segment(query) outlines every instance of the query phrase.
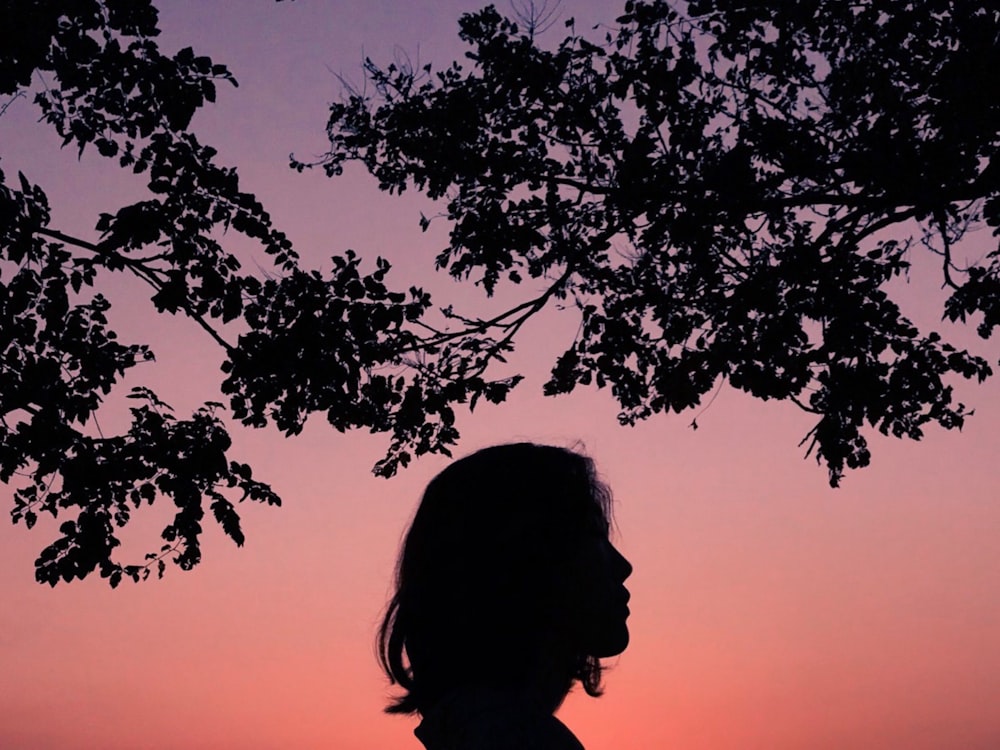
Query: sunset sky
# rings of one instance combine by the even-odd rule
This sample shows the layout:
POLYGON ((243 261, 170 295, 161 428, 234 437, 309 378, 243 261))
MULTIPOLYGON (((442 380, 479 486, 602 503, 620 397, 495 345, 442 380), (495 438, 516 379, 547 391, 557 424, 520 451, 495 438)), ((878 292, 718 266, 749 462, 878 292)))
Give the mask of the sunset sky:
MULTIPOLYGON (((994 750, 1000 746, 1000 380, 955 384, 959 399, 977 410, 961 433, 932 429, 919 444, 871 436, 873 466, 849 474, 837 491, 798 444, 813 422, 793 405, 757 402, 725 387, 691 430, 692 413, 657 417, 634 428, 619 428, 611 395, 595 389, 552 400, 540 392, 555 355, 572 342, 578 319, 553 310, 526 328, 511 367, 528 376, 506 405, 460 414, 460 455, 500 441, 531 440, 585 449, 615 492, 619 547, 632 562, 631 645, 607 673, 604 698, 572 694, 559 714, 589 750, 943 750, 994 750)), ((383 435, 338 434, 317 415, 299 438, 285 439, 276 431, 233 428, 234 453, 283 496, 283 508, 242 507, 246 544, 241 550, 208 523, 201 565, 186 573, 170 566, 164 579, 110 589, 98 578, 51 588, 34 583, 33 559, 59 526, 46 517, 32 530, 0 523, 0 750, 320 750, 419 750, 412 719, 382 714, 389 688, 376 664, 372 639, 386 600, 400 537, 424 487, 447 459, 423 458, 392 480, 375 479, 369 471, 388 445, 383 435)), ((327 105, 341 94, 340 76, 359 83, 362 57, 386 63, 399 55, 441 66, 461 56, 456 19, 480 4, 455 0, 295 0, 161 0, 161 46, 170 52, 189 45, 232 68, 241 87, 220 86, 219 102, 196 116, 194 129, 260 198, 310 266, 329 269, 329 255, 349 249, 393 262, 395 286, 422 285, 474 312, 480 292, 433 275, 433 257, 445 243, 447 228, 441 221, 422 234, 417 220, 434 207, 419 195, 387 196, 357 167, 335 180, 287 168, 289 151, 305 160, 324 151, 327 105)), ((49 192, 56 229, 89 238, 98 214, 144 198, 143 182, 89 151, 79 162, 23 98, 0 117, 0 152, 9 181, 19 169, 49 192)), ((124 341, 150 341, 159 361, 131 370, 124 387, 149 385, 182 416, 219 395, 221 351, 190 321, 155 315, 144 288, 123 277, 112 277, 112 323, 124 341)), ((937 265, 917 266, 901 295, 912 319, 998 362, 1000 346, 941 323, 937 265)), ((124 531, 126 553, 158 548, 166 508, 153 508, 124 531)), ((575 17, 580 30, 612 21, 619 7, 599 0, 563 0, 560 19, 575 17)), ((963 252, 978 258, 997 240, 983 230, 972 234, 963 252)), ((124 406, 111 402, 100 421, 107 432, 124 426, 124 406)), ((544 39, 558 40, 564 29, 560 20, 544 39)), ((0 500, 9 509, 12 490, 0 485, 0 500)), ((253 249, 238 249, 251 264, 253 249)))

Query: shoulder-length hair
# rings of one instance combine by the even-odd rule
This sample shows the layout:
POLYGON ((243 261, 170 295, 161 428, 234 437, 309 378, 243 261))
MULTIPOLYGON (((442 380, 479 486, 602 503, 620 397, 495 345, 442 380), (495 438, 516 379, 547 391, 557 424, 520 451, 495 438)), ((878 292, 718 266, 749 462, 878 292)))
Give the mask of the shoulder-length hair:
POLYGON ((385 710, 390 713, 424 713, 448 692, 460 687, 484 686, 497 688, 540 689, 554 711, 577 679, 591 696, 600 695, 601 665, 597 657, 584 652, 574 636, 578 628, 572 604, 585 584, 578 574, 577 561, 595 534, 608 536, 611 510, 611 492, 598 478, 592 461, 584 455, 559 447, 520 443, 486 448, 451 464, 429 483, 404 540, 395 575, 395 589, 378 633, 378 659, 389 680, 406 691, 385 710))

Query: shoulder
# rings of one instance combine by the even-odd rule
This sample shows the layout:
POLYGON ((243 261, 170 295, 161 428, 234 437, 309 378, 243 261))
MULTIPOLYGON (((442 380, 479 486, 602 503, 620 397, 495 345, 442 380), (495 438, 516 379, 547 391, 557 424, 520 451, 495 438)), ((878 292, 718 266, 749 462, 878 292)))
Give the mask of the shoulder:
POLYGON ((493 717, 497 720, 484 722, 477 728, 475 744, 469 746, 469 750, 536 750, 584 750, 583 746, 566 726, 552 715, 518 715, 503 717, 493 717))
POLYGON ((458 696, 437 707, 426 717, 414 732, 428 750, 584 750, 582 744, 564 724, 550 714, 530 709, 517 701, 497 700, 484 700, 482 696, 458 696))

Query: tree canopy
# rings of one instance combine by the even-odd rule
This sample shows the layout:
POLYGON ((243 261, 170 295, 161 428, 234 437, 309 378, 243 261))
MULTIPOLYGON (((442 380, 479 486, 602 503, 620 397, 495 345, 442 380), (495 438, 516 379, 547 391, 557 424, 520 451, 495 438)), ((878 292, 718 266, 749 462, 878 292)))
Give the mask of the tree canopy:
POLYGON ((803 443, 826 467, 831 484, 870 461, 866 430, 919 440, 927 424, 961 428, 969 409, 953 400, 950 377, 986 379, 992 364, 913 324, 902 312, 892 286, 919 254, 939 263, 947 320, 973 323, 984 339, 1000 324, 1000 251, 963 262, 957 247, 972 226, 1000 231, 1000 101, 1000 10, 976 2, 876 0, 854 3, 627 2, 613 25, 582 34, 568 18, 564 40, 550 45, 537 17, 504 18, 493 6, 459 19, 467 60, 441 67, 365 62, 366 87, 349 90, 329 111, 329 152, 317 162, 291 164, 337 176, 350 160, 362 163, 385 191, 420 190, 442 205, 441 219, 449 222, 449 241, 433 261, 437 268, 495 294, 500 288, 536 290, 491 318, 433 303, 424 289, 391 287, 389 262, 344 252, 326 273, 307 269, 262 204, 190 129, 191 115, 235 79, 227 68, 186 48, 171 56, 157 47, 157 13, 150 0, 14 0, 0 4, 0 97, 33 96, 43 121, 79 152, 90 149, 147 179, 142 199, 94 219, 100 241, 90 242, 52 225, 46 193, 26 175, 0 175, 0 480, 15 483, 13 520, 31 526, 42 511, 67 520, 36 562, 36 579, 52 584, 98 572, 112 583, 198 562, 205 505, 233 541, 243 544, 236 502, 280 502, 273 490, 230 454, 223 412, 248 426, 274 425, 291 436, 317 411, 336 429, 388 432, 389 449, 374 471, 387 477, 423 452, 448 452, 458 439, 454 407, 504 399, 521 377, 496 375, 522 327, 547 306, 559 303, 580 315, 579 335, 566 351, 555 351, 545 394, 567 394, 580 385, 607 388, 619 404, 621 424, 694 407, 723 382, 758 398, 792 401, 817 419, 803 443), (117 436, 87 428, 127 370, 154 355, 146 344, 122 344, 109 326, 101 279, 114 272, 132 274, 149 285, 154 312, 189 315, 225 352, 221 385, 229 404, 211 402, 182 419, 150 388, 134 388, 131 428, 117 436), (139 507, 168 497, 177 507, 161 547, 140 564, 118 561, 119 531, 139 507), (248 273, 219 237, 222 229, 258 241, 274 264, 274 273, 248 273))

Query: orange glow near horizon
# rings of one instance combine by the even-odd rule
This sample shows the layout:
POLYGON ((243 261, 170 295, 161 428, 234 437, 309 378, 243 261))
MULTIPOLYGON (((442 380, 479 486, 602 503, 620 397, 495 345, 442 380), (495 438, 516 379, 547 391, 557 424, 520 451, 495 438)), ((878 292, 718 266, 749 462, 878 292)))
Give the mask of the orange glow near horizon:
MULTIPOLYGON (((1000 448, 1000 380, 955 389, 977 411, 960 433, 931 430, 919 444, 872 436, 873 466, 847 475, 842 489, 830 490, 825 472, 796 445, 811 426, 808 416, 788 405, 756 402, 725 388, 690 430, 691 414, 663 416, 631 428, 618 427, 610 395, 590 390, 553 400, 540 395, 556 342, 569 344, 577 323, 555 313, 530 329, 511 364, 529 375, 507 404, 459 415, 460 455, 494 443, 522 440, 584 446, 615 493, 619 548, 632 561, 631 646, 607 671, 602 699, 572 693, 559 714, 589 750, 670 748, 698 750, 929 750, 1000 747, 1000 544, 997 455, 1000 448)), ((377 667, 372 641, 388 593, 400 537, 428 480, 447 463, 442 457, 423 458, 391 481, 369 474, 387 444, 381 436, 335 433, 319 415, 297 439, 283 439, 275 430, 234 430, 234 453, 283 496, 283 508, 242 507, 247 544, 240 550, 208 523, 201 565, 188 574, 169 566, 165 579, 111 590, 98 578, 50 589, 34 583, 32 561, 56 528, 44 518, 32 532, 6 524, 0 547, 0 748, 15 750, 227 750, 383 750, 421 747, 411 733, 416 721, 382 714, 389 688, 377 667)), ((229 65, 242 85, 196 119, 196 130, 233 166, 311 261, 351 247, 366 257, 388 256, 398 285, 421 284, 439 295, 475 295, 430 271, 444 227, 419 232, 420 197, 384 197, 364 174, 350 171, 338 181, 287 170, 287 154, 322 151, 326 105, 340 90, 333 72, 356 71, 362 55, 389 61, 396 46, 441 64, 461 55, 454 23, 470 2, 278 3, 260 0, 240 5, 174 0, 161 3, 164 48, 187 46, 229 65)), ((98 212, 128 202, 133 182, 96 158, 61 151, 25 101, 15 101, 0 121, 8 176, 20 169, 48 190, 60 228, 91 227, 98 212)), ((181 413, 217 397, 219 354, 193 324, 155 315, 137 289, 124 284, 108 289, 115 326, 124 340, 152 340, 159 363, 131 372, 129 384, 148 384, 181 413)), ((598 0, 563 0, 582 30, 612 16, 598 0)), ((155 524, 138 520, 124 534, 138 554, 157 545, 155 524)), ((996 345, 959 330, 959 342, 997 359, 996 345)), ((915 277, 908 299, 919 316, 930 285, 915 277)))

